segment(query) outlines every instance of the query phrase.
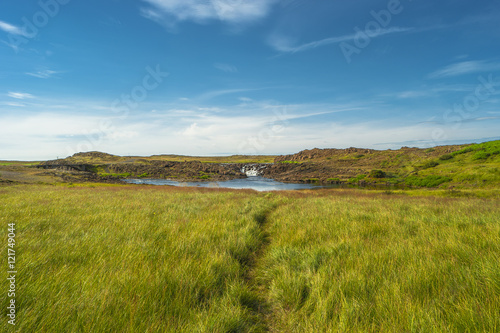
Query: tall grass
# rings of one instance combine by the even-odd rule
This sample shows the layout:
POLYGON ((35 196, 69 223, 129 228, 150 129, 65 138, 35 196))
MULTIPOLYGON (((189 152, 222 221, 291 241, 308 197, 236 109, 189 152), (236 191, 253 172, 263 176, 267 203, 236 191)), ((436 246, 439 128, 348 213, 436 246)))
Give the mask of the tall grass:
POLYGON ((272 306, 273 330, 285 332, 500 332, 500 208, 498 201, 455 199, 383 197, 379 196, 353 196, 349 195, 291 200, 270 215, 270 236, 273 241, 259 267, 261 283, 268 286, 266 299, 272 306))
MULTIPOLYGON (((20 332, 203 332, 258 331, 262 325, 251 305, 256 302, 255 296, 245 282, 245 262, 261 242, 261 231, 254 216, 266 202, 252 199, 245 193, 226 192, 168 191, 154 189, 108 188, 56 188, 38 187, 9 189, 1 194, 0 222, 6 228, 7 222, 17 222, 18 289, 16 302, 18 309, 16 330, 20 332)), ((2 293, 1 305, 4 310, 7 306, 6 293, 2 293)), ((8 326, 6 320, 1 321, 0 332, 8 326)))
MULTIPOLYGON (((138 186, 73 187, 36 185, 0 187, 0 223, 6 233, 7 223, 15 222, 17 230, 17 332, 387 332, 500 331, 500 208, 497 199, 417 197, 363 193, 359 191, 317 191, 286 194, 208 189, 194 189, 138 186)), ((0 306, 7 308, 7 281, 3 281, 0 306)), ((0 331, 8 332, 11 328, 5 315, 0 324, 0 331)), ((1 267, 6 267, 6 255, 1 257, 1 267)))

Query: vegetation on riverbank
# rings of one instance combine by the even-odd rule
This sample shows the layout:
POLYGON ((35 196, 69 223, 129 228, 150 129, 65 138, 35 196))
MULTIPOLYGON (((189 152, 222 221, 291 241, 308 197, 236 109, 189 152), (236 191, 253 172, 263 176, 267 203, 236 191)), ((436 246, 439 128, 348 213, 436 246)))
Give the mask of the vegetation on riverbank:
POLYGON ((354 148, 344 149, 318 149, 306 150, 293 155, 280 156, 275 159, 278 163, 264 171, 275 179, 283 181, 306 181, 312 178, 317 178, 319 182, 327 183, 332 179, 339 179, 340 182, 354 184, 380 184, 435 188, 433 187, 450 188, 494 188, 500 185, 500 139, 479 144, 440 146, 427 149, 411 148, 404 147, 398 150, 386 150, 380 151, 354 148))
POLYGON ((264 177, 286 182, 329 184, 376 185, 400 186, 418 188, 454 188, 458 189, 475 188, 497 188, 500 183, 500 141, 492 141, 479 144, 442 146, 425 149, 403 147, 398 150, 387 150, 381 151, 355 148, 343 149, 314 149, 287 156, 240 156, 214 157, 191 157, 172 155, 157 155, 149 157, 126 157, 97 152, 79 153, 64 159, 42 162, 38 165, 34 165, 30 162, 22 162, 0 162, 0 174, 5 171, 1 179, 16 181, 23 178, 22 173, 30 174, 30 180, 37 175, 44 176, 40 181, 47 183, 47 178, 53 177, 54 181, 75 182, 118 182, 123 178, 158 178, 191 181, 221 181, 245 177, 241 170, 245 164, 275 162, 260 165, 258 169, 264 177))

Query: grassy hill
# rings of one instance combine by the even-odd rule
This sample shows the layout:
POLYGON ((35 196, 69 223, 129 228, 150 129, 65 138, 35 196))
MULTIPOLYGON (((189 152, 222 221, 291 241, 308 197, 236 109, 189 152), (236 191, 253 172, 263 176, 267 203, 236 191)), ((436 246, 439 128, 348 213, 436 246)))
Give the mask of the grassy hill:
POLYGON ((78 153, 67 158, 43 162, 38 164, 57 166, 72 165, 88 165, 92 175, 81 175, 67 170, 45 171, 34 169, 36 162, 0 162, 0 179, 20 181, 31 182, 39 176, 41 182, 74 181, 110 181, 125 178, 147 177, 192 180, 223 180, 241 177, 238 166, 229 167, 230 164, 262 163, 271 163, 263 172, 265 177, 288 182, 338 183, 359 185, 374 184, 396 185, 409 187, 448 188, 460 189, 467 188, 498 188, 500 184, 500 140, 477 144, 442 146, 425 149, 403 147, 397 150, 378 150, 354 148, 342 149, 317 149, 305 150, 293 155, 273 156, 248 156, 240 155, 220 157, 194 157, 175 155, 156 155, 147 157, 133 156, 120 156, 97 152, 78 153))
POLYGON ((489 141, 481 144, 442 146, 427 149, 411 148, 402 148, 398 150, 386 150, 382 151, 352 148, 348 149, 316 149, 303 151, 297 154, 285 156, 277 157, 274 173, 277 179, 292 181, 307 180, 316 180, 322 182, 370 183, 397 184, 420 187, 454 186, 458 188, 467 187, 492 187, 500 185, 500 141, 489 141))
POLYGON ((121 156, 100 152, 84 152, 82 153, 78 153, 66 158, 53 161, 49 161, 52 163, 71 164, 100 164, 123 163, 147 163, 153 161, 165 161, 184 162, 199 161, 203 163, 272 163, 276 156, 266 155, 252 155, 212 156, 196 156, 174 155, 154 155, 146 157, 142 156, 121 156))

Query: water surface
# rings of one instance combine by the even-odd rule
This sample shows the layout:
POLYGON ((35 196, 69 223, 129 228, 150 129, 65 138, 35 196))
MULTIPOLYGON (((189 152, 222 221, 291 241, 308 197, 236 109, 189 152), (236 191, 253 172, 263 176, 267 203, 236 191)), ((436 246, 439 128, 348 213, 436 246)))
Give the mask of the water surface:
POLYGON ((255 176, 247 178, 213 182, 212 181, 186 182, 181 182, 173 180, 155 179, 126 179, 125 182, 136 184, 163 185, 172 186, 187 186, 216 188, 247 189, 251 189, 259 191, 297 190, 321 188, 322 186, 311 184, 287 183, 278 182, 272 179, 266 178, 259 176, 255 176))

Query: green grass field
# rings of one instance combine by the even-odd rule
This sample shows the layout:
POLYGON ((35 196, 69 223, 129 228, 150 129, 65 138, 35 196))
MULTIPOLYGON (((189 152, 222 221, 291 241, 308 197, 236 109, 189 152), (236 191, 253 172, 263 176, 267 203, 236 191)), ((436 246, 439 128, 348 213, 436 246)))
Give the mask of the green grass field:
MULTIPOLYGON (((390 195, 357 190, 326 190, 282 193, 140 186, 106 186, 100 185, 68 186, 32 185, 0 187, 0 220, 4 234, 2 266, 7 271, 7 224, 16 222, 17 310, 15 332, 441 332, 500 332, 500 207, 498 198, 456 198, 429 196, 390 195)), ((4 310, 0 332, 14 331, 6 316, 8 282, 4 279, 0 302, 4 310)))
POLYGON ((34 166, 39 164, 39 162, 33 162, 15 161, 0 161, 0 166, 34 166))

